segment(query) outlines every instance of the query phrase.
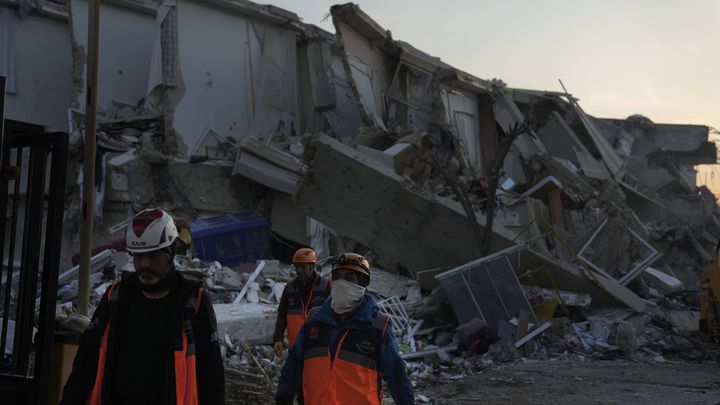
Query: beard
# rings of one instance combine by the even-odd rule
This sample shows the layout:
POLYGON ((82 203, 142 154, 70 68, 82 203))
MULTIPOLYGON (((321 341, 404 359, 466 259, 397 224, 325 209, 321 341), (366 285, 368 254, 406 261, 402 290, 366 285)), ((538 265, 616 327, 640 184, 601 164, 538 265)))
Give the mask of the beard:
POLYGON ((148 269, 141 269, 137 271, 140 289, 145 292, 152 293, 160 292, 169 288, 175 279, 177 273, 172 265, 170 269, 160 276, 155 271, 148 269))

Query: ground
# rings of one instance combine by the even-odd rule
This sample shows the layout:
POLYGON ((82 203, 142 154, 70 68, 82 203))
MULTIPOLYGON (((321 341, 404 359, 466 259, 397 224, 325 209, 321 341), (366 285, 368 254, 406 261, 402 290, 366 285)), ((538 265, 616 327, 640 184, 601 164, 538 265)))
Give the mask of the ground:
POLYGON ((720 366, 717 362, 700 364, 682 363, 642 363, 623 360, 584 360, 577 358, 557 360, 529 361, 489 367, 480 372, 456 381, 419 383, 416 390, 430 399, 428 403, 441 404, 630 404, 636 405, 649 404, 720 404, 720 366))

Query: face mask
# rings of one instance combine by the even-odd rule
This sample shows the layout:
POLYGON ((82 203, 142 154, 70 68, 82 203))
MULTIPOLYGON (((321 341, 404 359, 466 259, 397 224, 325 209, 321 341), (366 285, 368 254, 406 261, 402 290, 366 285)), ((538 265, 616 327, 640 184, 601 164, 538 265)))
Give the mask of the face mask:
POLYGON ((331 306, 335 313, 341 315, 346 314, 354 310, 362 302, 366 289, 366 288, 345 280, 340 279, 332 282, 331 296, 332 298, 331 306))

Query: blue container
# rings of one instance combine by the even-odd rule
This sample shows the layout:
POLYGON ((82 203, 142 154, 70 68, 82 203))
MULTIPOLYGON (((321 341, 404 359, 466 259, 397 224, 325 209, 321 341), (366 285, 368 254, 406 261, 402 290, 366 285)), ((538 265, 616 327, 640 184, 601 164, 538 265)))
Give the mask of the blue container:
POLYGON ((243 211, 239 213, 193 220, 189 223, 192 237, 192 243, 197 257, 205 261, 217 261, 226 267, 243 262, 253 262, 257 260, 271 258, 271 253, 268 224, 266 219, 252 211, 243 211))

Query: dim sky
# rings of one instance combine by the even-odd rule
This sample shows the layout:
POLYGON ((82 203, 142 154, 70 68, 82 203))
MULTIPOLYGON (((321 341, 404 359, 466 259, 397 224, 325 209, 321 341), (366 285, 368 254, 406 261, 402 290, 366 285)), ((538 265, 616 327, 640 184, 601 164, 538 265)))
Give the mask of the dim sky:
MULTIPOLYGON (((562 79, 569 92, 579 99, 585 111, 597 117, 623 118, 636 113, 643 114, 655 122, 703 124, 720 129, 720 1, 712 0, 673 1, 665 0, 504 0, 361 0, 355 2, 385 29, 391 30, 394 38, 408 42, 458 68, 484 79, 499 78, 512 87, 562 91, 557 79, 562 79)), ((323 20, 333 2, 322 0, 275 0, 263 1, 296 12, 305 22, 318 25, 334 33, 331 19, 323 20)))

